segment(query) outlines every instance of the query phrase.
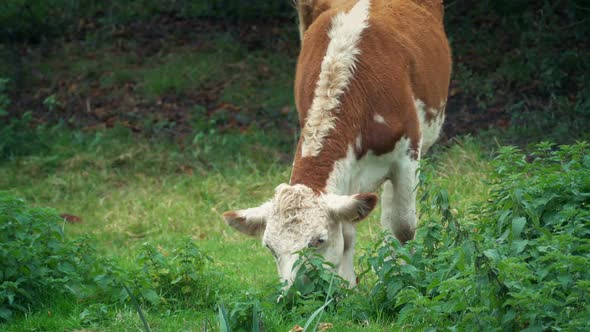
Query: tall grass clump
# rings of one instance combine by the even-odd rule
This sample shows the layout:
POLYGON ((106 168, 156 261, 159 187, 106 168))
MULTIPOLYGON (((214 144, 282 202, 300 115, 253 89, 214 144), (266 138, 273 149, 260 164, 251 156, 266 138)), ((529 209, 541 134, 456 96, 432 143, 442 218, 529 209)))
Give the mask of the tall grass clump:
POLYGON ((512 147, 502 148, 495 160, 491 198, 487 201, 472 207, 465 216, 450 207, 446 190, 432 187, 424 196, 422 222, 416 239, 403 248, 397 240, 385 237, 385 245, 376 245, 360 260, 367 271, 375 271, 376 280, 369 285, 367 311, 373 314, 390 316, 400 328, 425 329, 443 326, 459 330, 586 330, 590 321, 590 250, 590 157, 586 143, 558 147, 548 143, 538 144, 535 153, 527 155, 512 147))

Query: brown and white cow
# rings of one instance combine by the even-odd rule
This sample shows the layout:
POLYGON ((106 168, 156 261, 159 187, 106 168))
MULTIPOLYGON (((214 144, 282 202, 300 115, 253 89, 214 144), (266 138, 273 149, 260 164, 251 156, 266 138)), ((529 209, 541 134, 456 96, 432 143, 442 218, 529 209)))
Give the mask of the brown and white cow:
POLYGON ((229 225, 248 235, 260 236, 275 257, 280 277, 290 282, 294 277, 293 264, 298 258, 294 253, 306 247, 315 247, 324 258, 334 264, 339 274, 354 286, 355 280, 353 256, 357 222, 366 217, 375 207, 378 197, 373 193, 383 184, 381 222, 384 229, 391 232, 403 243, 414 238, 416 223, 416 193, 418 160, 438 138, 443 121, 451 69, 451 56, 443 25, 443 6, 440 0, 300 0, 297 4, 299 14, 302 45, 298 61, 295 83, 295 97, 302 130, 295 156, 290 183, 278 185, 272 199, 258 207, 225 213, 224 218, 229 225))

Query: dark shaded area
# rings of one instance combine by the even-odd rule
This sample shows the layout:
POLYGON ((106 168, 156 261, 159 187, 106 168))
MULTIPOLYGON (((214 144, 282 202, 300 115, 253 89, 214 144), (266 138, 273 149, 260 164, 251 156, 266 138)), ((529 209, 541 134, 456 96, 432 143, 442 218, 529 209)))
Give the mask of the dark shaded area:
MULTIPOLYGON (((263 84, 275 87, 274 78, 283 74, 283 84, 292 76, 299 46, 294 9, 289 1, 203 1, 145 0, 121 1, 9 0, 0 5, 0 77, 10 78, 8 94, 12 102, 2 117, 6 123, 29 111, 32 125, 64 122, 70 127, 94 130, 118 124, 149 135, 164 133, 182 142, 204 131, 247 130, 254 128, 278 127, 293 132, 298 128, 292 98, 288 96, 274 102, 264 101, 288 90, 278 93, 263 84), (190 58, 190 54, 211 54, 211 64, 196 73, 176 76, 204 75, 205 79, 185 85, 183 82, 149 90, 137 80, 137 75, 159 75, 144 71, 144 67, 159 68, 180 52, 190 58), (228 61, 214 65, 220 45, 214 35, 225 34, 231 40, 221 46, 233 51, 228 61), (68 56, 61 62, 43 62, 46 58, 59 56, 61 51, 68 56), (91 67, 96 59, 109 59, 113 65, 91 67), (245 86, 243 93, 227 93, 245 86), (77 66, 85 66, 82 71, 71 70, 77 66), (257 91, 269 89, 269 96, 257 91)), ((590 6, 580 0, 522 1, 483 1, 457 0, 446 2, 446 27, 454 52, 454 68, 445 130, 446 140, 458 135, 478 133, 483 130, 501 131, 507 143, 525 144, 544 139, 565 142, 587 138, 590 131, 590 42, 590 6)))
POLYGON ((445 132, 450 135, 472 132, 490 127, 508 128, 510 140, 516 143, 527 143, 533 140, 549 139, 562 142, 588 137, 590 113, 590 44, 587 37, 590 33, 590 8, 585 1, 462 1, 447 2, 446 26, 454 52, 454 71, 448 108, 449 114, 445 132))

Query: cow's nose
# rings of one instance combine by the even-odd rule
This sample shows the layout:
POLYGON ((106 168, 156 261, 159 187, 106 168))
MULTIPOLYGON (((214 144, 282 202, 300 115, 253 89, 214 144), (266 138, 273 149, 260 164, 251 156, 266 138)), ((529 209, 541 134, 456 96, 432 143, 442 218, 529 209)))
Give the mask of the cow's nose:
POLYGON ((281 283, 286 281, 286 285, 282 288, 285 290, 291 287, 298 271, 298 267, 292 265, 298 260, 296 255, 292 255, 285 259, 282 259, 279 265, 279 274, 281 278, 281 283))

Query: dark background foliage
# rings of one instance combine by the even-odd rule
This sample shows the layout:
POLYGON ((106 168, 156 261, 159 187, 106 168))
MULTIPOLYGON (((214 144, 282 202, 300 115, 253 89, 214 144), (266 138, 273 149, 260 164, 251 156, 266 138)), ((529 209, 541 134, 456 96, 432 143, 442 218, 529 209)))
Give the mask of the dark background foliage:
MULTIPOLYGON (((454 75, 452 80, 445 132, 449 138, 459 134, 474 133, 490 129, 492 134, 500 130, 508 142, 526 145, 538 138, 548 138, 560 142, 568 142, 587 137, 590 114, 590 63, 589 28, 590 6, 583 0, 511 1, 486 1, 457 0, 445 1, 447 30, 454 53, 454 75)), ((120 43, 122 39, 162 52, 171 48, 160 40, 175 40, 175 47, 192 43, 208 33, 227 32, 242 48, 235 57, 247 58, 254 54, 280 54, 283 60, 273 64, 254 64, 263 67, 278 68, 292 76, 298 45, 294 8, 290 1, 241 1, 233 0, 211 1, 160 0, 105 1, 91 0, 8 0, 0 3, 0 77, 9 77, 13 105, 9 117, 19 117, 24 111, 31 111, 36 122, 56 122, 67 116, 76 127, 92 124, 80 111, 70 111, 85 107, 83 102, 75 103, 60 94, 65 87, 53 87, 44 96, 31 96, 27 89, 45 87, 58 79, 35 80, 36 70, 31 70, 33 59, 53 54, 66 43, 78 43, 80 49, 120 43), (46 111, 61 108, 70 109, 68 114, 51 115, 46 111), (46 103, 53 94, 58 103, 46 103)), ((204 103, 200 95, 167 91, 158 95, 160 99, 176 99, 180 115, 174 121, 174 133, 195 134, 197 130, 183 110, 202 105, 204 115, 211 119, 204 124, 209 129, 224 129, 250 126, 256 118, 256 126, 276 126, 277 122, 289 129, 296 130, 295 116, 284 117, 285 107, 257 102, 255 98, 229 99, 240 112, 227 107, 220 113, 215 111, 224 103, 219 97, 220 89, 198 86, 193 91, 206 89, 210 98, 204 103)), ((118 119, 110 122, 129 122, 132 129, 145 132, 145 126, 134 123, 123 109, 114 112, 118 119)), ((218 86, 230 81, 230 77, 222 77, 218 86)), ((292 103, 292 95, 287 95, 282 102, 292 103)), ((269 99, 261 93, 260 99, 269 99)), ((164 130, 168 125, 159 123, 164 130)), ((265 78, 255 77, 254 82, 265 78)))

